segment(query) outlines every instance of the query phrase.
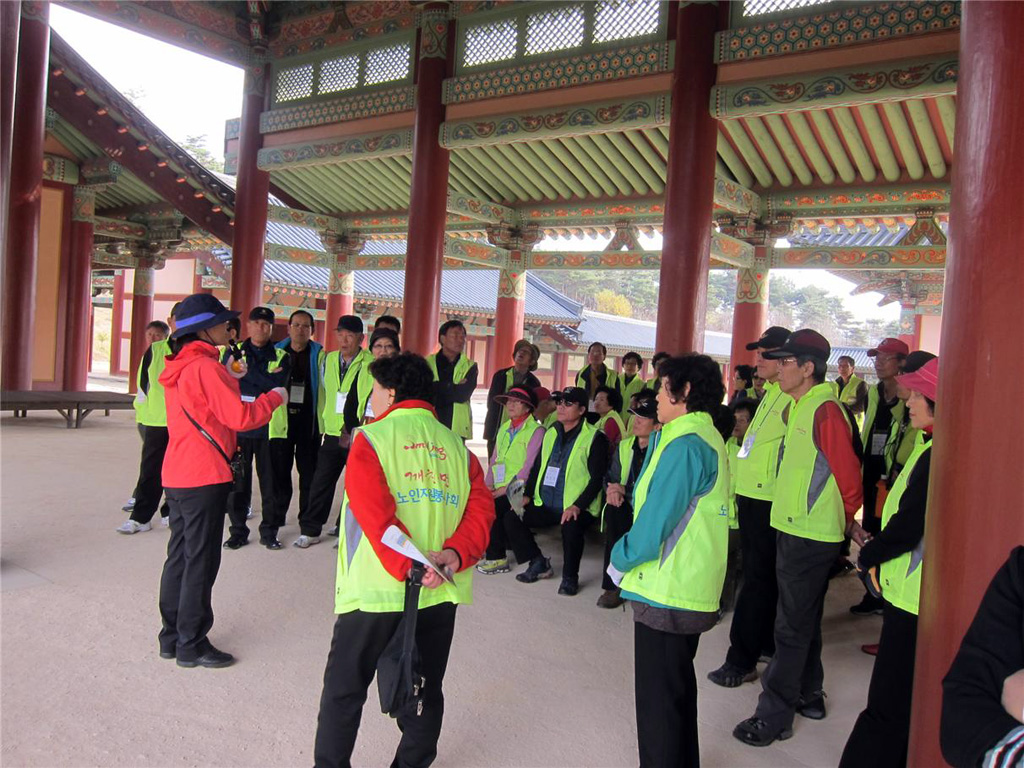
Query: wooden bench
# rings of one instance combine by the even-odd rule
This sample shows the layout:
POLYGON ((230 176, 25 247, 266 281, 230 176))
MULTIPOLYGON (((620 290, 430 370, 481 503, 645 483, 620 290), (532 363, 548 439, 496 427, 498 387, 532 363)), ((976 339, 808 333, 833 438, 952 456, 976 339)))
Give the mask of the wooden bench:
POLYGON ((49 410, 56 410, 65 418, 67 428, 79 428, 83 420, 95 410, 103 410, 107 416, 111 410, 129 410, 133 408, 134 396, 125 394, 95 391, 77 392, 53 391, 2 391, 0 395, 0 411, 13 411, 16 417, 26 417, 28 411, 49 410))

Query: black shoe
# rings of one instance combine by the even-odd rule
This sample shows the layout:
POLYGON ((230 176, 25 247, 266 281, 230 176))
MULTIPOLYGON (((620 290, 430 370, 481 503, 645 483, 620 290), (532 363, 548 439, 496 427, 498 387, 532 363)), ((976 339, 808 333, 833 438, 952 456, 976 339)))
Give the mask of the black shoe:
POLYGON ((756 680, 758 675, 756 669, 750 670, 743 669, 727 661, 719 668, 707 674, 707 678, 717 685, 728 688, 733 688, 738 687, 744 683, 756 680))
POLYGON ((558 592, 559 595, 574 596, 578 593, 579 589, 578 579, 570 577, 563 577, 558 592))
POLYGON ((752 717, 741 722, 734 728, 733 736, 742 742, 751 746, 764 747, 769 745, 776 740, 783 741, 792 737, 793 733, 792 728, 772 731, 766 722, 756 717, 752 717))
POLYGON ((203 667, 208 668, 221 668, 230 666, 236 661, 232 654, 218 650, 211 645, 205 653, 195 659, 189 660, 177 659, 177 666, 185 668, 203 667))
POLYGON ((234 550, 236 550, 248 544, 248 539, 236 536, 232 536, 224 543, 223 548, 234 550))
POLYGON ((516 575, 517 580, 524 583, 533 583, 541 579, 551 578, 553 575, 553 570, 551 566, 550 559, 542 556, 532 560, 526 570, 516 575))
POLYGON ((167 650, 161 648, 159 652, 160 659, 168 659, 168 660, 176 658, 176 651, 174 648, 167 650))
POLYGON ((339 527, 340 526, 336 525, 328 530, 326 535, 333 537, 339 537, 339 527))
POLYGON ((269 550, 279 550, 283 548, 282 543, 275 537, 273 538, 267 538, 261 539, 261 544, 269 550))
POLYGON ((883 612, 883 601, 868 594, 865 594, 861 602, 849 609, 851 614, 858 616, 881 615, 883 612))
POLYGON ((796 709, 797 713, 806 718, 814 720, 821 720, 825 718, 827 713, 824 700, 826 697, 825 691, 818 691, 805 700, 805 698, 801 696, 796 709))

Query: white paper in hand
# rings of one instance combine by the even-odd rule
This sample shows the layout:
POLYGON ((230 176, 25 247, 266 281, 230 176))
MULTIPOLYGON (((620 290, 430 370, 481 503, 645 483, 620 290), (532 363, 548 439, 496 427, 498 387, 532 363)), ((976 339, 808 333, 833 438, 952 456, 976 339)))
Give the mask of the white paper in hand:
POLYGON ((391 525, 385 531, 381 540, 384 545, 403 555, 423 564, 435 572, 446 582, 452 583, 452 579, 449 574, 439 568, 417 548, 410 538, 395 525, 391 525))

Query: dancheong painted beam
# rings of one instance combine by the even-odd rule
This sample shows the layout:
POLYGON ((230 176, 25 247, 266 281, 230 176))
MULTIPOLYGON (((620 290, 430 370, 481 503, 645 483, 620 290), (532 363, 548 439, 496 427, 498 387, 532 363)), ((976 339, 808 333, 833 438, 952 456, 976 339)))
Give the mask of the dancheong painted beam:
POLYGON ((331 140, 315 141, 260 149, 257 161, 259 169, 268 171, 317 165, 339 164, 351 161, 412 154, 412 129, 401 129, 331 140))
POLYGON ((771 268, 789 269, 798 268, 838 270, 893 270, 944 271, 946 260, 946 246, 894 246, 878 248, 822 247, 808 248, 772 248, 771 268))
POLYGON ((838 189, 795 190, 782 192, 773 192, 764 196, 764 216, 771 219, 781 214, 788 214, 797 219, 806 219, 867 216, 894 216, 910 214, 921 208, 928 208, 936 212, 945 212, 949 210, 950 200, 950 184, 930 184, 887 187, 869 187, 838 189))

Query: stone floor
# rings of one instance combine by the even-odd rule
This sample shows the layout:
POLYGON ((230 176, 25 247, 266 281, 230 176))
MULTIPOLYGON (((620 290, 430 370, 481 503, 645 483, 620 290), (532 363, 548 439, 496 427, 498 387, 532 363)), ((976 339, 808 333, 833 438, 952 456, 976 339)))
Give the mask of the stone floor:
MULTIPOLYGON (((80 430, 68 431, 58 414, 33 413, 26 419, 0 419, 0 465, 2 620, 0 763, 10 766, 309 766, 323 670, 331 636, 335 549, 328 542, 304 551, 289 546, 297 535, 294 507, 281 537, 287 548, 275 553, 254 545, 225 554, 213 598, 217 621, 210 636, 217 645, 236 654, 240 662, 227 670, 185 670, 158 658, 156 593, 168 532, 162 528, 129 537, 114 533, 136 477, 139 441, 130 412, 91 416, 80 430)), ((596 540, 588 545, 579 597, 558 597, 557 580, 522 586, 509 575, 476 578, 476 605, 460 610, 447 680, 447 710, 437 766, 626 766, 636 763, 630 612, 598 610, 600 551, 596 540)), ((728 619, 702 638, 697 660, 702 758, 704 766, 835 766, 857 713, 863 707, 873 659, 860 653, 859 644, 876 640, 881 620, 852 618, 846 608, 859 598, 858 581, 847 577, 832 584, 823 621, 829 717, 818 723, 797 718, 795 738, 762 750, 745 747, 730 736, 734 724, 752 713, 760 687, 757 683, 726 691, 707 682, 704 675, 722 661, 728 642, 728 619)), ((353 762, 360 766, 388 765, 398 738, 397 727, 376 709, 376 691, 371 689, 353 762)), ((560 564, 560 545, 548 535, 541 545, 560 564)))

